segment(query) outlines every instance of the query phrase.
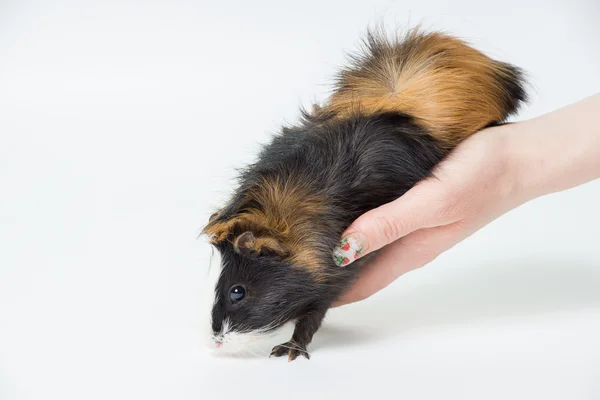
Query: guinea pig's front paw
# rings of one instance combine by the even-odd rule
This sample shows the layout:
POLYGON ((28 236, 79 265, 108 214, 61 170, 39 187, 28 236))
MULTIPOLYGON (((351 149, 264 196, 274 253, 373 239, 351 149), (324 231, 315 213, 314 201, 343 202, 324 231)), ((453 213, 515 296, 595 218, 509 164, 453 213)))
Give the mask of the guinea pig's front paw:
POLYGON ((288 356, 288 362, 294 361, 297 357, 301 355, 310 360, 310 356, 304 347, 292 341, 290 341, 277 346, 272 349, 271 356, 280 357, 287 354, 288 356))

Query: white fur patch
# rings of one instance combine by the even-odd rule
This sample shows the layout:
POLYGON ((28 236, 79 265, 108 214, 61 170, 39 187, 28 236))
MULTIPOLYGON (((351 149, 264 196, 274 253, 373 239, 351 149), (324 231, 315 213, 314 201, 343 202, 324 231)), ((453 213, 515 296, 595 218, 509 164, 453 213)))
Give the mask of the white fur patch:
POLYGON ((253 343, 261 339, 262 337, 259 332, 257 334, 250 332, 246 333, 238 332, 232 329, 231 322, 226 318, 222 325, 222 330, 214 338, 215 341, 220 344, 221 351, 229 353, 238 353, 244 351, 248 351, 249 348, 252 348, 253 343))
MULTIPOLYGON (((268 355, 273 344, 268 340, 284 332, 285 328, 294 324, 290 322, 275 330, 268 332, 268 328, 251 331, 240 332, 232 329, 230 321, 226 319, 223 323, 221 332, 214 336, 215 342, 220 344, 219 351, 227 353, 242 353, 260 356, 264 356, 268 355)), ((291 330, 287 335, 291 335, 291 330)), ((286 338, 284 341, 290 340, 286 338)))
POLYGON ((207 274, 202 292, 202 305, 201 309, 203 324, 202 330, 204 342, 207 347, 219 353, 241 353, 261 356, 265 356, 269 354, 271 344, 267 343, 266 339, 279 334, 284 331, 285 327, 294 323, 289 323, 282 327, 272 332, 267 333, 268 327, 259 330, 247 332, 239 332, 232 329, 232 325, 230 320, 226 319, 223 322, 221 331, 215 334, 212 329, 212 310, 218 299, 218 293, 216 293, 216 289, 218 282, 223 270, 222 259, 221 255, 217 249, 213 248, 210 260, 209 270, 207 274))

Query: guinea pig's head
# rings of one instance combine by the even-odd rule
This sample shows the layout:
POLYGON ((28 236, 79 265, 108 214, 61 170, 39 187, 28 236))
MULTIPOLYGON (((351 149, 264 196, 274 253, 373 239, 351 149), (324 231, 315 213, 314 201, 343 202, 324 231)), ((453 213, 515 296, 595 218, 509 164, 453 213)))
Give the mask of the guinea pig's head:
POLYGON ((229 202, 218 212, 212 215, 203 230, 203 235, 208 237, 215 256, 211 268, 206 306, 205 314, 210 322, 210 346, 221 351, 235 351, 247 349, 247 345, 277 331, 289 322, 294 322, 315 307, 322 307, 334 293, 331 289, 333 271, 329 272, 328 267, 335 267, 331 252, 337 243, 336 236, 326 230, 329 225, 325 223, 328 208, 322 195, 317 195, 307 188, 305 184, 271 177, 254 177, 250 174, 229 202))
POLYGON ((301 315, 311 303, 318 299, 318 290, 313 277, 309 272, 287 261, 285 249, 273 243, 265 243, 264 238, 258 238, 251 232, 245 232, 230 240, 224 240, 214 245, 214 253, 217 257, 211 268, 217 268, 212 279, 213 288, 208 288, 213 296, 212 307, 210 311, 210 346, 220 351, 235 352, 250 349, 253 343, 270 334, 275 333, 287 323, 292 322, 301 315))

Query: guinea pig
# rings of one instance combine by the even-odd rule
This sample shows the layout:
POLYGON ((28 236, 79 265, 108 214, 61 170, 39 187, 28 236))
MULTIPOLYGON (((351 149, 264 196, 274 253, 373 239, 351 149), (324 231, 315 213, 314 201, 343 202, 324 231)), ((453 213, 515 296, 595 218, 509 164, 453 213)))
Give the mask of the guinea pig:
POLYGON ((234 193, 211 217, 202 231, 219 258, 210 314, 210 337, 215 348, 242 347, 258 337, 275 332, 287 323, 295 324, 291 340, 271 349, 273 357, 287 355, 290 362, 300 356, 309 357, 307 349, 331 305, 356 280, 358 271, 376 254, 372 253, 348 265, 343 256, 336 259, 334 254, 344 231, 361 214, 398 198, 419 182, 431 176, 435 167, 464 139, 486 127, 503 123, 527 101, 524 73, 519 67, 493 59, 453 36, 437 32, 428 33, 416 28, 391 38, 382 32, 367 31, 360 51, 350 56, 348 64, 335 75, 334 87, 326 102, 309 113, 301 109, 299 120, 294 126, 285 127, 260 150, 257 161, 242 170, 234 193))

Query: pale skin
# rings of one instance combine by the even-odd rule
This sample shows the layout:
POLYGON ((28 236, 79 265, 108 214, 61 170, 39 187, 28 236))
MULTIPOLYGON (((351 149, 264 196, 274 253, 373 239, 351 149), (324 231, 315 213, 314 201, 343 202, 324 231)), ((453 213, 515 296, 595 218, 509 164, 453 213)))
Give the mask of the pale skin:
POLYGON ((464 141, 435 171, 435 178, 423 181, 397 200, 370 211, 359 217, 346 231, 342 237, 353 236, 363 247, 362 256, 377 250, 378 254, 374 261, 364 267, 356 284, 335 303, 335 307, 363 300, 386 287, 402 275, 425 265, 494 220, 513 209, 538 197, 572 188, 600 178, 600 93, 572 104, 529 120, 482 130, 464 141))

